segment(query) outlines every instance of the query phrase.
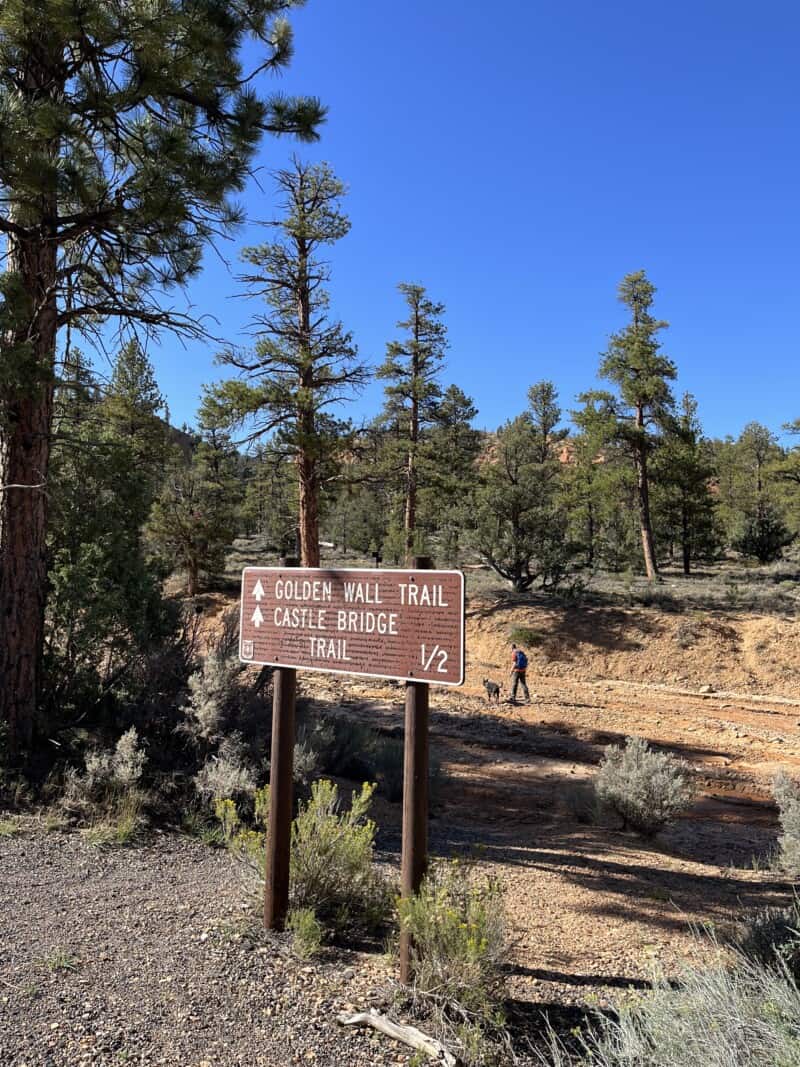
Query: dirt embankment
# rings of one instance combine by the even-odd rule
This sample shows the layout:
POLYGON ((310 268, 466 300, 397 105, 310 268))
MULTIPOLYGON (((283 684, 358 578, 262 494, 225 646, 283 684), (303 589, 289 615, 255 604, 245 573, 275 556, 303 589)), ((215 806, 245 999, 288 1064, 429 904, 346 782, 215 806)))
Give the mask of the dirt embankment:
POLYGON ((510 660, 509 647, 512 638, 527 650, 532 677, 589 681, 616 680, 700 690, 704 687, 800 700, 800 632, 795 619, 747 613, 693 610, 678 613, 660 608, 583 605, 563 606, 525 603, 512 596, 501 600, 472 598, 467 609, 467 685, 478 690, 484 677, 501 678, 510 660))

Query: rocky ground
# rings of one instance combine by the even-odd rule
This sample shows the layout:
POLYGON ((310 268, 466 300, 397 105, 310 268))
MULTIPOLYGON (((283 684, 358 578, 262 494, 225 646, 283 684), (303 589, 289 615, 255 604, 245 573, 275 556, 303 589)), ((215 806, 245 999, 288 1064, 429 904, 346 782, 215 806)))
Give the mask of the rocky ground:
POLYGON ((336 1024, 337 1013, 381 1004, 387 974, 381 956, 336 952, 312 967, 293 957, 284 938, 263 936, 254 918, 252 892, 231 856, 184 837, 160 834, 145 847, 106 851, 91 847, 80 834, 49 833, 28 825, 17 835, 0 839, 0 1059, 3 1067, 77 1067, 81 1065, 166 1065, 180 1067, 283 1067, 296 1064, 351 1066, 407 1064, 409 1056, 387 1038, 336 1024))
MULTIPOLYGON (((746 914, 788 901, 793 887, 767 866, 778 833, 770 783, 778 768, 800 773, 800 650, 794 617, 726 611, 718 606, 679 613, 653 607, 559 608, 511 599, 472 598, 468 618, 468 678, 464 689, 432 693, 432 750, 445 772, 429 828, 433 855, 475 854, 505 882, 513 946, 508 973, 511 1016, 519 1032, 534 1033, 545 1009, 570 1026, 587 1010, 643 993, 655 972, 678 975, 682 964, 715 951, 695 931, 707 925, 724 938, 746 914), (688 816, 650 843, 621 832, 612 822, 589 820, 588 784, 605 746, 634 733, 690 761, 701 791, 688 816), (533 699, 529 706, 486 706, 481 679, 504 680, 511 631, 527 628, 533 699)), ((14 836, 0 837, 0 1067, 149 1064, 226 1067, 309 1063, 347 1067, 407 1064, 411 1054, 382 1036, 340 1028, 334 1018, 340 1010, 382 1006, 393 969, 380 952, 332 952, 313 967, 294 958, 282 938, 265 938, 253 917, 252 895, 231 857, 185 837, 154 834, 142 848, 100 851, 79 834, 50 833, 34 820, 14 836)), ((402 723, 402 690, 388 683, 316 675, 301 678, 301 697, 317 710, 397 734, 402 723)), ((379 798, 375 810, 383 859, 398 864, 400 807, 379 798)), ((218 616, 227 598, 208 599, 208 618, 218 616)))

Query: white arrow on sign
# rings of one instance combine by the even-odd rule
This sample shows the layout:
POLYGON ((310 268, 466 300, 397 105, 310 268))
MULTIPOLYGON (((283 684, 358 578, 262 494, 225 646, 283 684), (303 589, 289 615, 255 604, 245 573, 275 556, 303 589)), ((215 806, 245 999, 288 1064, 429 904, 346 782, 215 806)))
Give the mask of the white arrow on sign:
POLYGON ((252 621, 256 628, 259 628, 264 619, 264 617, 262 613, 259 605, 257 604, 254 611, 251 622, 252 621))
POLYGON ((252 593, 256 600, 260 602, 260 600, 264 597, 265 593, 260 579, 258 579, 252 593))

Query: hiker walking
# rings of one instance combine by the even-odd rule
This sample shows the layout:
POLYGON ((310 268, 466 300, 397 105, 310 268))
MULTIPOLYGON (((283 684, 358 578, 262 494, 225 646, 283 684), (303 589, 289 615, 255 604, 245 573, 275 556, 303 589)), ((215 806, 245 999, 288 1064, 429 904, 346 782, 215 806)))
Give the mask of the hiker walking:
POLYGON ((512 686, 510 696, 510 702, 516 702, 516 698, 518 686, 521 685, 526 703, 530 703, 530 696, 526 681, 526 672, 528 664, 527 656, 522 650, 517 648, 516 644, 512 644, 512 686))

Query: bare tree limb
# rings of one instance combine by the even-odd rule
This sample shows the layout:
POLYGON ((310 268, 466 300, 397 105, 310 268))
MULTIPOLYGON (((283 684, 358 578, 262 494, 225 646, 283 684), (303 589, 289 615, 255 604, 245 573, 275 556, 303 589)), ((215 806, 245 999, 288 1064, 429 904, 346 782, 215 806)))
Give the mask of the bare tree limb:
POLYGON ((392 1038, 426 1054, 430 1059, 444 1064, 448 1067, 458 1067, 458 1061, 454 1054, 447 1049, 438 1041, 426 1035, 413 1026, 396 1023, 372 1009, 368 1012, 364 1012, 353 1015, 341 1014, 337 1016, 337 1021, 343 1026, 368 1026, 376 1029, 392 1038))

